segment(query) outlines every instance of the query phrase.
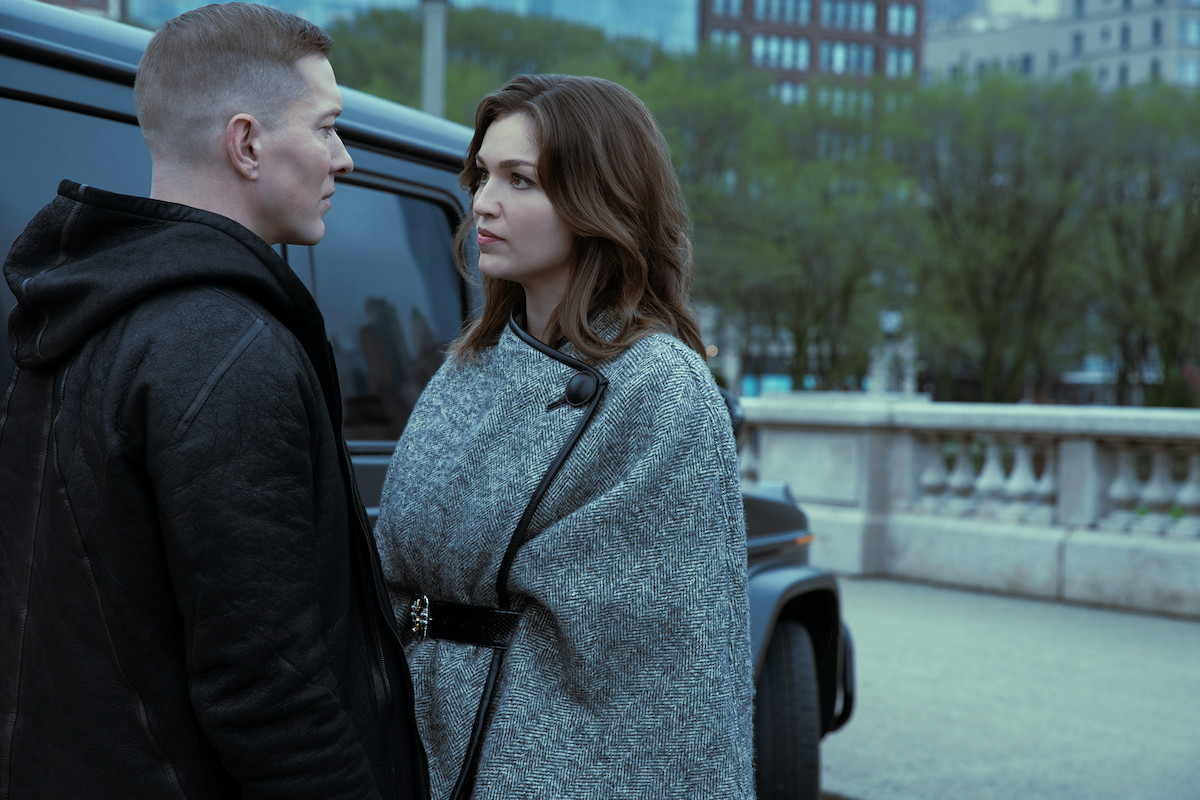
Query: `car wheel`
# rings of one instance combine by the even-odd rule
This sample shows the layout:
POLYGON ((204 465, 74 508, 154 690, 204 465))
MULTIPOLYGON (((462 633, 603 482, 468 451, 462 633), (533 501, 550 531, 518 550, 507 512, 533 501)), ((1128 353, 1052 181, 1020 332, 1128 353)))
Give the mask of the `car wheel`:
POLYGON ((756 783, 758 800, 818 800, 820 781, 818 688, 814 652, 808 632, 799 622, 782 619, 774 630, 758 681, 755 708, 756 783))

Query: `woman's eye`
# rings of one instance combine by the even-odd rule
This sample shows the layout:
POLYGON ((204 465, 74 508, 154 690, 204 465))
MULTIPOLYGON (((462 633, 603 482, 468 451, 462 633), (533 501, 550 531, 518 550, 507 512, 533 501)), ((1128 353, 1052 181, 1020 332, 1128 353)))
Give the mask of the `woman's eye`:
POLYGON ((524 176, 514 173, 511 179, 513 186, 517 188, 527 188, 533 185, 532 181, 524 176))

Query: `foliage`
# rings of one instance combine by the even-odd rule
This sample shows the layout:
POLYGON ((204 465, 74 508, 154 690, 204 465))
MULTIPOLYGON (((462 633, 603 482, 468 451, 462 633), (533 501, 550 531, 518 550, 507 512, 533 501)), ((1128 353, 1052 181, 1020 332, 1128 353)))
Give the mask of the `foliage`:
POLYGON ((1123 400, 1130 399, 1132 384, 1143 378, 1144 365, 1157 365, 1160 380, 1145 387, 1149 405, 1195 405, 1200 394, 1193 360, 1200 351, 1200 164, 1200 145, 1195 134, 1199 123, 1194 94, 1173 87, 1154 85, 1135 91, 1123 90, 1110 98, 1108 133, 1099 141, 1091 184, 1094 188, 1093 215, 1095 236, 1090 239, 1095 291, 1090 301, 1096 318, 1103 318, 1123 400))
POLYGON ((1093 128, 1098 94, 1084 82, 1037 84, 998 74, 970 88, 960 84, 946 84, 918 93, 907 114, 925 124, 920 132, 908 121, 896 139, 896 158, 917 180, 936 242, 936 259, 916 276, 921 342, 946 361, 975 365, 981 400, 1019 400, 1027 374, 1036 367, 1041 342, 1065 339, 1073 315, 1063 313, 1062 297, 1075 285, 1071 260, 1062 257, 1079 231, 1079 212, 1089 160, 1088 131, 1093 128))

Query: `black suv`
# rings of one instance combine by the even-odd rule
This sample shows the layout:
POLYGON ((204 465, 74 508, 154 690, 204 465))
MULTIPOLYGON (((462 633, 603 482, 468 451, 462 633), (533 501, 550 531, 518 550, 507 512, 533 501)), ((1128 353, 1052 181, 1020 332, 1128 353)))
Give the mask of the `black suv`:
MULTIPOLYGON (((467 128, 345 88, 339 129, 356 166, 352 174, 338 180, 338 201, 323 241, 315 247, 281 246, 279 251, 319 301, 337 356, 345 407, 345 428, 364 501, 373 517, 393 446, 420 391, 441 362, 444 345, 456 336, 477 298, 454 269, 452 232, 470 204, 456 180, 472 132, 467 128)), ((132 86, 138 59, 150 35, 147 31, 28 0, 5 0, 0 18, 0 152, 6 153, 6 178, 0 191, 0 240, 5 250, 36 212, 53 197, 62 177, 121 193, 144 195, 150 184, 150 160, 134 116, 132 86)), ((841 618, 835 577, 807 565, 808 521, 786 492, 768 487, 746 492, 753 644, 759 693, 756 717, 760 798, 817 798, 820 737, 844 724, 851 712, 853 693, 851 642, 841 618)), ((8 385, 13 366, 7 347, 0 356, 0 388, 8 385)), ((0 316, 6 317, 16 301, 0 281, 0 316)))

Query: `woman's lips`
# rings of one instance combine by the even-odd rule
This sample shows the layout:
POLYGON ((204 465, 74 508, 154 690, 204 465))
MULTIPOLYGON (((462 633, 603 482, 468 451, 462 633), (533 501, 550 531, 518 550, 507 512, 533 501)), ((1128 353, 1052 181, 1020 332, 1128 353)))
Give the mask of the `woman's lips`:
POLYGON ((504 240, 502 238, 485 229, 477 229, 477 244, 480 246, 484 246, 497 243, 504 240))

